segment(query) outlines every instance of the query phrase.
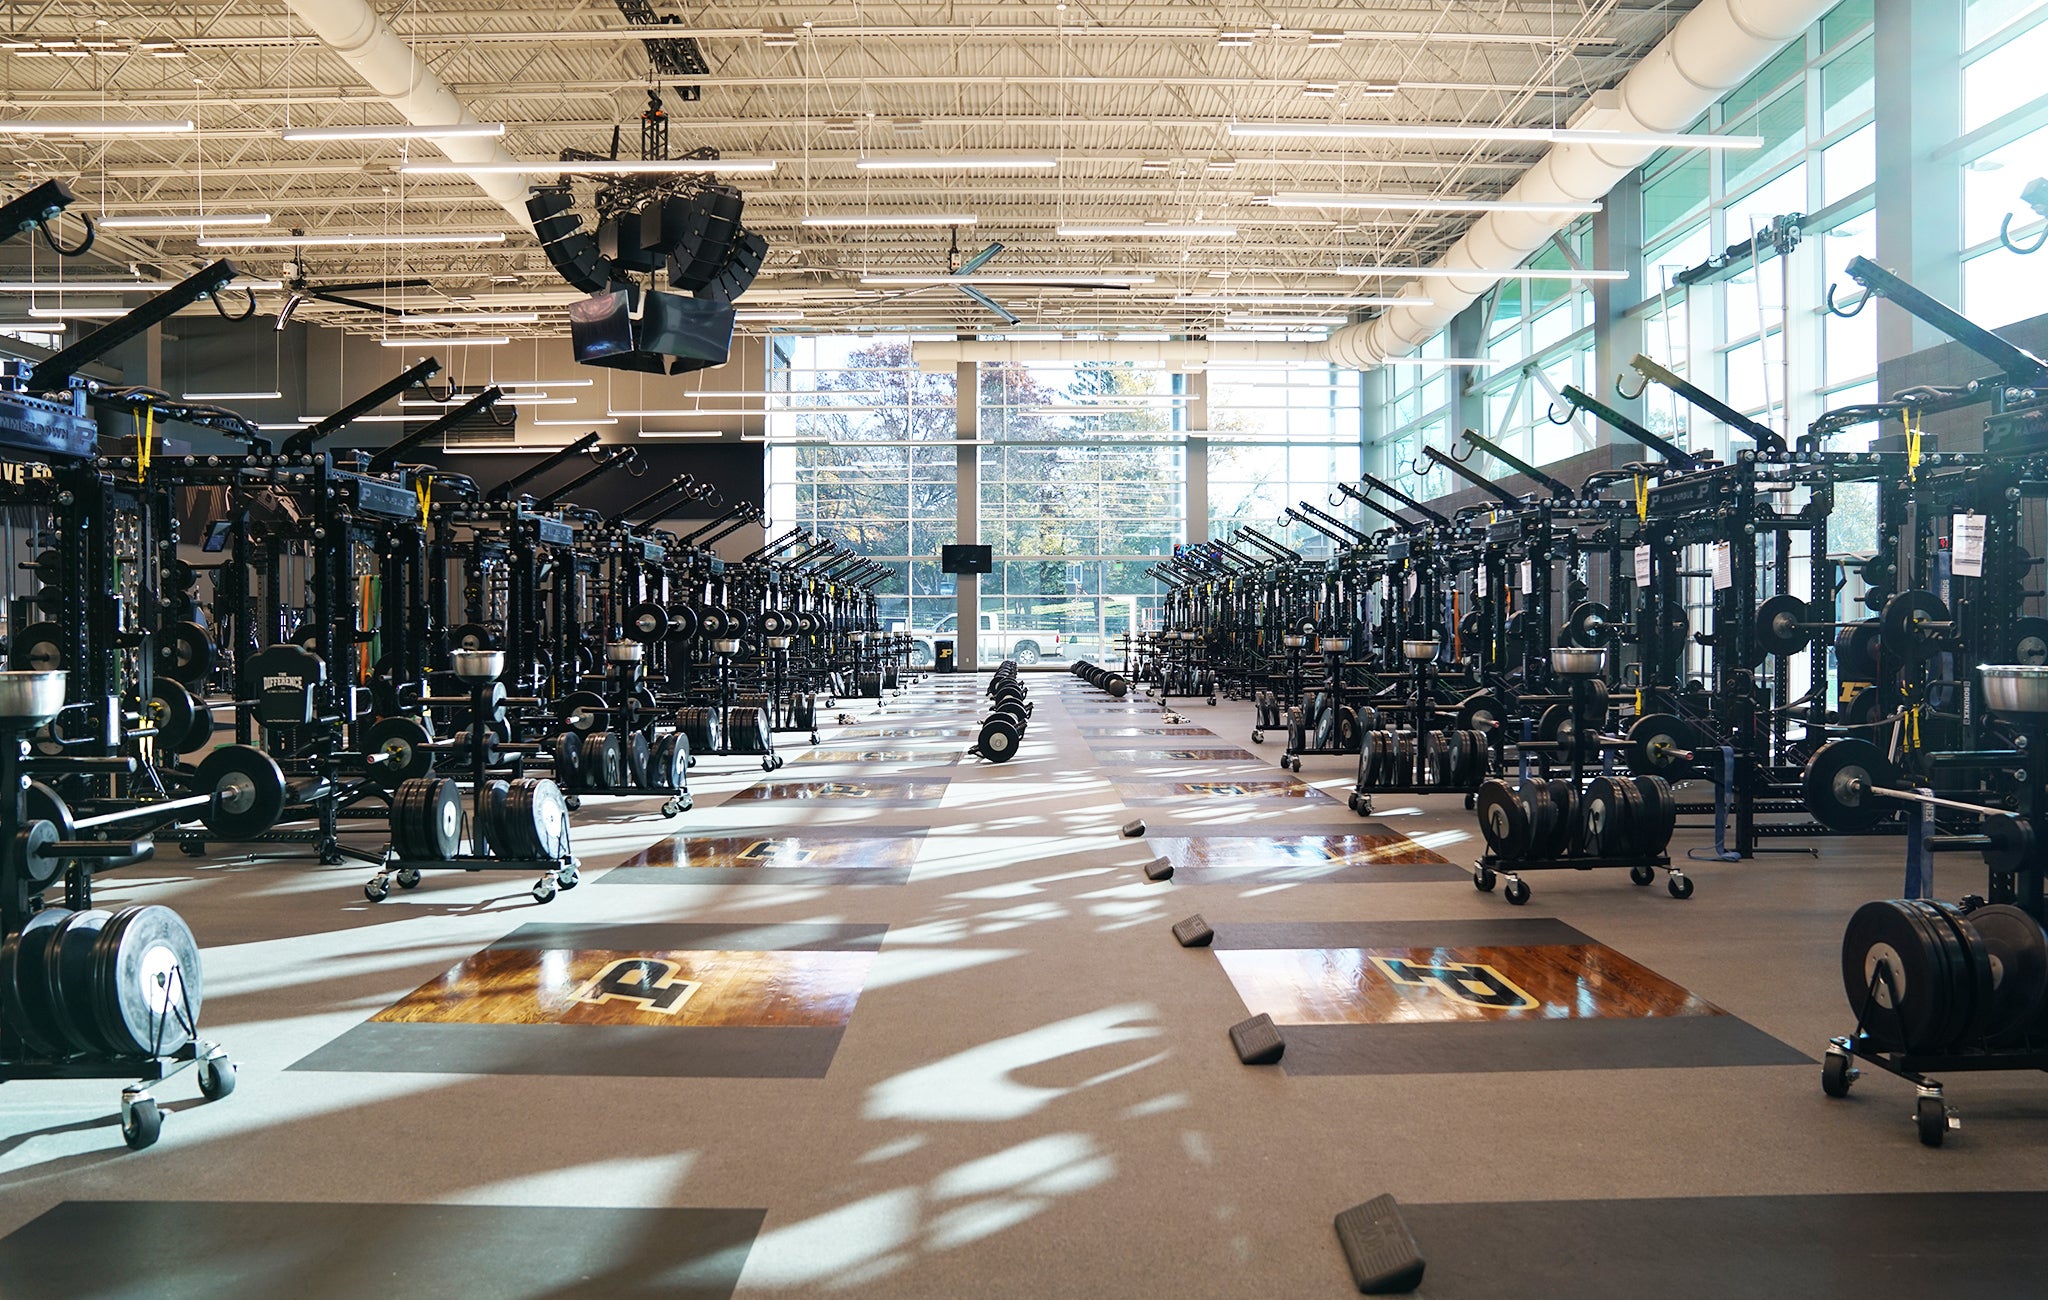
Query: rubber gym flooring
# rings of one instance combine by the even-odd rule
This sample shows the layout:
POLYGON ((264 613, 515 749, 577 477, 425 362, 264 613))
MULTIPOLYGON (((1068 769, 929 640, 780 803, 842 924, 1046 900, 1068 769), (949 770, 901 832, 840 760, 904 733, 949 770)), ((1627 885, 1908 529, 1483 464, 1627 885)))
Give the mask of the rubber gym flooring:
MULTIPOLYGON (((815 747, 781 736, 786 768, 707 756, 693 772, 696 810, 664 822, 657 799, 588 799, 574 821, 585 884, 537 906, 526 874, 437 874, 377 905, 361 896, 368 869, 244 855, 166 856, 102 880, 102 905, 163 901, 180 909, 205 945, 206 1027, 242 1064, 236 1093, 203 1105, 188 1074, 155 1090, 170 1111, 158 1146, 131 1154, 115 1122, 120 1081, 0 1084, 0 1297, 643 1296, 1341 1296, 1354 1290, 1330 1221, 1342 1209, 1391 1191, 1429 1262, 1423 1296, 1952 1295, 2038 1292, 2048 1198, 2048 1093, 2037 1075, 1956 1075, 1944 1081, 1963 1124, 1938 1151, 1916 1142, 1905 1083, 1868 1074, 1844 1102, 1822 1097, 1818 1053, 1849 1025, 1838 973, 1840 931, 1856 904, 1901 888, 1898 841, 1776 840, 1806 853, 1687 864, 1698 891, 1683 902, 1615 871, 1534 873, 1526 908, 1471 887, 1476 825, 1458 797, 1380 795, 1370 818, 1346 811, 1349 761, 1309 756, 1299 779, 1278 769, 1279 737, 1252 745, 1249 705, 1177 702, 1186 724, 1058 673, 1027 676, 1036 710, 1017 758, 999 767, 964 758, 986 678, 932 677, 886 702, 841 701, 815 747), (1289 1044, 1278 1066, 1240 1065, 1225 1030, 1256 1011, 1272 1015, 1289 1044), (1217 931, 1212 948, 1180 949, 1169 926, 1198 911, 1217 931), (1176 874, 1155 884, 1140 869, 1159 856, 1176 874)), ((1982 887, 1981 867, 1957 854, 1939 860, 1944 896, 1982 887)), ((1707 848, 1704 827, 1681 829, 1675 852, 1707 848)))

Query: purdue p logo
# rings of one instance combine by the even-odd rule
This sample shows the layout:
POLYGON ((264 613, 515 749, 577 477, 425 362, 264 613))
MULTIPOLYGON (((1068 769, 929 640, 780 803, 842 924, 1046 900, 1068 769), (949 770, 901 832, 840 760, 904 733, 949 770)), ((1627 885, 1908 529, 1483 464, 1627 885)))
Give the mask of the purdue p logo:
POLYGON ((758 840, 750 843, 736 855, 741 860, 759 862, 801 862, 812 858, 812 851, 788 841, 758 840))
POLYGON ((653 958, 623 958, 612 961, 588 984, 577 993, 575 1001, 597 1005, 614 1000, 629 1002, 644 1010, 660 1014, 675 1014, 702 985, 698 982, 676 979, 679 968, 675 963, 653 958))
POLYGON ((1473 1005, 1504 1010, 1529 1010, 1538 1006, 1538 1001, 1488 965, 1455 962, 1427 963, 1406 959, 1373 956, 1373 964, 1395 984, 1407 987, 1430 988, 1456 1000, 1473 1005))

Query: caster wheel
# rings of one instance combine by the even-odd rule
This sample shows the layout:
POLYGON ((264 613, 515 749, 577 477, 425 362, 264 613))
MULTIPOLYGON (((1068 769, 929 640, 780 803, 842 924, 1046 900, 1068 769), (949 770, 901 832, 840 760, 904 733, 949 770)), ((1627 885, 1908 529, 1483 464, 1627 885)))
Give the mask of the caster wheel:
POLYGON ((1824 1055, 1822 1077, 1822 1089, 1828 1097, 1838 1099, 1848 1097, 1852 1083, 1860 1076, 1860 1071, 1853 1066, 1848 1055, 1838 1050, 1830 1050, 1824 1055))
POLYGON ((565 797, 565 807, 572 812, 579 810, 581 806, 580 796, 574 795, 569 795, 565 797))
POLYGON ((1473 877, 1474 887, 1481 892, 1490 892, 1496 887, 1497 875, 1495 871, 1490 868, 1481 867, 1475 870, 1473 877))
POLYGON ((564 891, 572 890, 577 887, 580 882, 580 874, 576 868, 564 868, 558 873, 557 880, 560 889, 564 891))
POLYGON ((1916 1101, 1914 1117, 1921 1144, 1931 1147, 1941 1147, 1950 1125, 1947 1109, 1941 1096, 1922 1096, 1916 1101))
POLYGON ((1466 811, 1474 811, 1476 808, 1476 793, 1467 793, 1464 797, 1464 807, 1466 811))
POLYGON ((1532 893, 1526 882, 1517 879, 1509 882, 1502 893, 1509 905, 1520 906, 1527 904, 1532 893))
POLYGON ((416 869, 404 869, 397 873, 395 879, 400 888, 406 890, 416 889, 420 885, 422 878, 420 871, 416 869))
POLYGON ((693 797, 686 793, 680 799, 678 806, 679 812, 688 812, 692 810, 694 806, 693 797))
POLYGON ((1671 896, 1676 899, 1685 899, 1690 897, 1694 890, 1694 885, 1690 878, 1673 871, 1667 883, 1667 887, 1671 896))
POLYGON ((1655 877, 1655 870, 1647 865, 1638 865, 1630 868, 1629 875, 1631 882, 1638 886, 1647 886, 1653 884, 1655 877))
POLYGON ((1212 696, 1207 699, 1207 704, 1211 707, 1216 707, 1218 704, 1218 699, 1212 696))
POLYGON ((202 1060, 198 1068, 198 1083, 201 1095, 210 1101, 217 1101, 228 1096, 234 1091, 237 1080, 237 1069, 234 1063, 223 1055, 202 1060))
POLYGON ((124 1106, 121 1128, 124 1143, 133 1150, 142 1150, 154 1144, 161 1135, 162 1113, 154 1098, 142 1097, 124 1106))
POLYGON ((820 737, 817 732, 811 732, 809 738, 809 743, 814 746, 819 743, 820 737))
POLYGON ((1355 792, 1347 797, 1347 807, 1355 813, 1359 811, 1359 801, 1358 796, 1355 792))
POLYGON ((764 772, 772 772, 775 768, 775 764, 772 758, 764 758, 760 766, 764 772))
POLYGON ((836 707, 836 700, 832 699, 827 699, 824 703, 823 707, 827 709, 831 709, 836 707))
POLYGON ((190 857, 203 857, 206 853, 207 847, 203 842, 189 841, 180 841, 180 849, 183 854, 190 857))
POLYGON ((1354 810, 1361 816, 1371 816, 1374 810, 1374 806, 1370 796, 1361 797, 1358 807, 1354 810))
POLYGON ((374 903, 383 901, 389 896, 390 888, 387 877, 380 876, 365 884, 363 891, 366 899, 374 903))
POLYGON ((556 887, 551 883, 544 881, 535 885, 532 891, 532 896, 536 902, 544 904, 553 900, 556 895, 556 887))
POLYGON ((1258 744, 1263 744, 1265 739, 1264 732, 1255 730, 1252 734, 1253 743, 1258 744))
POLYGON ((661 807, 661 815, 665 818, 672 818, 678 815, 681 810, 679 803, 672 799, 665 802, 661 807))

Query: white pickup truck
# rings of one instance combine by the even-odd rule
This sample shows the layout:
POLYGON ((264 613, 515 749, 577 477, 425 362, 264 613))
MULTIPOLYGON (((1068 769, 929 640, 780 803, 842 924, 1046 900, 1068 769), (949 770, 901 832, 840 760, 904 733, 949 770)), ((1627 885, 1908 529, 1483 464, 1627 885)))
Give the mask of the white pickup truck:
MULTIPOLYGON (((1042 658, 1065 656, 1070 637, 1058 632, 1010 629, 1001 626, 1001 617, 994 613, 982 613, 979 617, 981 631, 977 651, 977 663, 988 667, 1005 659, 1013 659, 1021 666, 1037 665, 1042 658)), ((941 639, 954 640, 958 651, 958 615, 949 615, 939 621, 933 632, 913 632, 914 642, 910 656, 911 666, 926 667, 935 662, 934 641, 941 639)))

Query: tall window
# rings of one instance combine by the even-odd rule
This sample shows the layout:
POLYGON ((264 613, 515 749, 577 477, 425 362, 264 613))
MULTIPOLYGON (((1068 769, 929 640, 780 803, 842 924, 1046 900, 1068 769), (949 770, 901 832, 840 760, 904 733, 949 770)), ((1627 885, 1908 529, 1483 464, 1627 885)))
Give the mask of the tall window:
POLYGON ((1336 544, 1322 531, 1285 518, 1281 512, 1305 500, 1355 528, 1359 524, 1355 504, 1328 505, 1337 482, 1356 482, 1361 469, 1361 384, 1358 372, 1306 366, 1283 369, 1211 370, 1206 377, 1210 440, 1208 445, 1209 537, 1229 541, 1239 527, 1250 527, 1308 555, 1328 555, 1336 544))

